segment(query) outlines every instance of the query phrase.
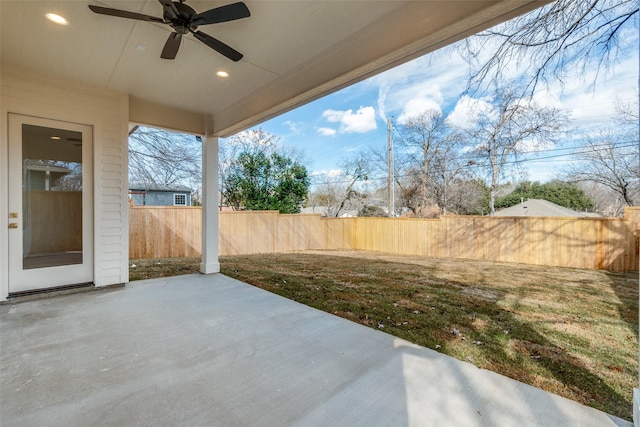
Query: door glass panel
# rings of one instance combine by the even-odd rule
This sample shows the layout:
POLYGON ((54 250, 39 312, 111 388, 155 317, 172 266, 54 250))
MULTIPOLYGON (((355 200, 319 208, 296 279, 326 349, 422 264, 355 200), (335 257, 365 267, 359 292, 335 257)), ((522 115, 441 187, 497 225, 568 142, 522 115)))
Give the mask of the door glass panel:
POLYGON ((82 132, 73 131, 23 124, 22 129, 22 178, 23 210, 22 214, 23 248, 23 269, 29 269, 76 264, 82 264, 82 235, 82 132))

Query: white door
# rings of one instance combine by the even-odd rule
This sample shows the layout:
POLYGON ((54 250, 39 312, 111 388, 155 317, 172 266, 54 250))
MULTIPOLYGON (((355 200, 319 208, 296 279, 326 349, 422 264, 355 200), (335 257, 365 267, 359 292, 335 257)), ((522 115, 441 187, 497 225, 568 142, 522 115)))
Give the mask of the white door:
POLYGON ((9 292, 13 293, 89 282, 93 282, 93 208, 92 127, 90 126, 14 114, 9 114, 8 148, 9 152, 9 292))

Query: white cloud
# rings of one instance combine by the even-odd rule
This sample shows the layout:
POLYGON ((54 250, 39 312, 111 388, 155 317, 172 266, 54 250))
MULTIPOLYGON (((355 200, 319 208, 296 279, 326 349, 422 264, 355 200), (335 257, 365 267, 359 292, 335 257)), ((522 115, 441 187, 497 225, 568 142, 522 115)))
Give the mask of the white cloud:
POLYGON ((461 150, 462 153, 465 154, 472 152, 476 147, 470 145, 466 145, 462 147, 461 150))
POLYGON ((389 91, 391 87, 391 83, 387 81, 383 81, 380 85, 378 91, 378 99, 377 101, 379 116, 383 121, 387 121, 386 110, 386 102, 389 91))
POLYGON ((550 108, 555 108, 562 109, 562 103, 558 95, 559 92, 553 91, 537 91, 533 96, 531 100, 535 105, 539 107, 550 108))
POLYGON ((348 146, 343 149, 344 152, 348 153, 357 152, 363 149, 363 145, 361 143, 360 145, 354 146, 348 146))
POLYGON ((296 134, 301 132, 300 131, 298 127, 299 123, 294 122, 290 120, 288 120, 282 123, 287 126, 290 130, 292 132, 296 134))
POLYGON ((406 105, 413 99, 430 99, 441 107, 448 99, 451 103, 462 91, 466 82, 465 78, 467 67, 463 59, 451 48, 447 48, 409 62, 383 73, 370 79, 368 84, 377 89, 378 95, 378 108, 379 116, 384 120, 389 116, 401 114, 406 105))
POLYGON ((350 109, 345 111, 331 110, 332 109, 324 111, 323 116, 327 121, 334 123, 340 123, 339 133, 365 133, 377 129, 375 110, 371 105, 366 107, 360 107, 355 113, 350 109))
MULTIPOLYGON (((562 93, 560 99, 561 103, 560 107, 569 111, 573 126, 582 129, 587 130, 597 126, 609 125, 616 115, 615 106, 617 102, 633 102, 638 100, 637 83, 639 70, 637 54, 623 59, 616 64, 615 72, 610 71, 610 75, 598 82, 595 88, 585 87, 585 80, 593 80, 598 71, 595 66, 584 76, 580 76, 568 82, 562 87, 550 88, 554 92, 562 93)), ((606 71, 600 71, 603 75, 606 71)))
POLYGON ((524 153, 534 153, 538 152, 542 150, 550 150, 556 148, 556 144, 551 141, 538 141, 530 139, 525 140, 521 141, 516 145, 518 150, 524 153))
POLYGON ((416 98, 410 100, 406 103, 400 116, 398 117, 397 122, 401 124, 405 124, 410 118, 416 117, 422 114, 427 111, 432 111, 434 110, 443 113, 438 103, 432 99, 422 98, 416 98))
POLYGON ((469 128, 478 118, 481 113, 488 114, 494 113, 494 108, 488 100, 484 98, 476 99, 464 94, 458 101, 455 107, 448 116, 446 120, 449 124, 463 128, 469 128))
POLYGON ((335 136, 337 132, 336 129, 325 127, 321 127, 316 129, 319 134, 324 136, 328 136, 330 137, 335 136))
MULTIPOLYGON (((621 51, 610 68, 599 63, 601 56, 597 54, 585 68, 578 67, 574 70, 568 70, 562 83, 552 81, 539 84, 534 98, 539 105, 569 109, 576 125, 590 127, 595 122, 605 122, 614 116, 613 108, 616 95, 620 98, 637 98, 638 54, 638 29, 631 26, 620 34, 621 51), (599 81, 595 88, 589 85, 595 80, 599 81)), ((432 99, 441 106, 443 110, 449 111, 465 88, 470 61, 479 64, 484 63, 498 47, 499 39, 484 38, 471 41, 484 43, 477 58, 463 58, 464 50, 459 43, 406 63, 370 79, 367 84, 377 91, 378 112, 383 121, 389 116, 404 114, 404 108, 410 100, 418 98, 432 99)), ((523 67, 527 65, 525 58, 520 65, 517 62, 523 58, 515 57, 505 65, 503 71, 507 80, 517 81, 522 77, 523 67)), ((487 81, 487 87, 491 89, 492 83, 487 81)))

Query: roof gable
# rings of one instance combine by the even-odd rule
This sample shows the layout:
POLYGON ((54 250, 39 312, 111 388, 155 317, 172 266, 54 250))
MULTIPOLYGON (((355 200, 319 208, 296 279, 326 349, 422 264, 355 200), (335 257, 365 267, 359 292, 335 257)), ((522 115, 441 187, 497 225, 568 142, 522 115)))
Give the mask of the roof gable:
POLYGON ((184 192, 191 193, 193 190, 187 186, 174 184, 159 184, 151 183, 147 184, 143 183, 129 183, 129 191, 146 191, 169 192, 184 192))

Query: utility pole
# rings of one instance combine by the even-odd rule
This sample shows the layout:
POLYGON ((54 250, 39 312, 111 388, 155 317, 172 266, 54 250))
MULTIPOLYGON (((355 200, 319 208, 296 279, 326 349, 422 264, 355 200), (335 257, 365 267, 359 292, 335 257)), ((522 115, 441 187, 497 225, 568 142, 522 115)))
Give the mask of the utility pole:
POLYGON ((388 144, 388 216, 393 217, 395 213, 395 205, 394 182, 394 175, 393 152, 393 144, 391 134, 391 119, 387 118, 388 144))

